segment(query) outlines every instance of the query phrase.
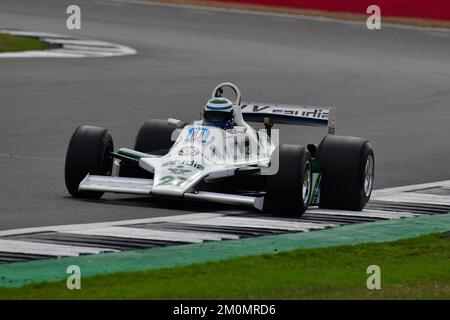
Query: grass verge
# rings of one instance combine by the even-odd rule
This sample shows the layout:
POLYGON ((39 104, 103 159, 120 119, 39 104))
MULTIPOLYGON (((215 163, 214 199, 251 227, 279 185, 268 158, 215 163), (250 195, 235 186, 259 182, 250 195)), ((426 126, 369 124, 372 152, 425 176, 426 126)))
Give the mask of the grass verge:
POLYGON ((16 52, 21 51, 38 50, 42 50, 46 48, 46 44, 38 39, 33 37, 17 36, 10 35, 8 34, 0 33, 0 52, 16 52))
POLYGON ((433 234, 424 236, 391 242, 354 245, 315 249, 301 249, 279 254, 240 258, 218 262, 140 272, 125 272, 93 277, 82 278, 82 290, 68 290, 64 281, 37 284, 14 289, 0 289, 0 299, 450 299, 450 237, 442 234, 433 234), (366 286, 367 277, 366 268, 374 264, 381 267, 381 290, 368 290, 366 286))

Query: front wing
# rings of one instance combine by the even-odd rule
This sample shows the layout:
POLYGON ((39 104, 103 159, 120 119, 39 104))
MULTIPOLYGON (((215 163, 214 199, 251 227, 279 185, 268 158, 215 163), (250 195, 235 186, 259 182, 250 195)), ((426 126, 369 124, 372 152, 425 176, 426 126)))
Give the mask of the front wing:
MULTIPOLYGON (((152 194, 153 179, 132 178, 111 176, 102 176, 90 175, 88 174, 82 181, 79 186, 79 191, 93 191, 119 193, 143 195, 151 196, 152 194)), ((180 197, 189 200, 206 201, 227 204, 246 206, 250 206, 260 210, 263 210, 264 197, 255 197, 212 192, 200 191, 193 192, 186 192, 180 197)))

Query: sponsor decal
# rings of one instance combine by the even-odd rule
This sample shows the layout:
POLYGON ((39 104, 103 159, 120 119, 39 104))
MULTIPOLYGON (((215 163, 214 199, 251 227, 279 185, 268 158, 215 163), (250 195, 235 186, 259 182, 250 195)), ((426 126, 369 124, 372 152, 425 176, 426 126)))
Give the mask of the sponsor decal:
POLYGON ((196 147, 190 146, 185 146, 179 150, 178 154, 184 156, 195 156, 199 154, 200 152, 196 147))
POLYGON ((184 175, 186 173, 191 172, 191 170, 187 169, 182 165, 178 165, 175 167, 169 168, 167 169, 173 173, 173 174, 178 175, 184 175))
POLYGON ((210 132, 211 131, 207 128, 203 127, 193 127, 188 130, 188 133, 185 139, 185 142, 192 142, 190 143, 199 142, 203 143, 207 142, 210 132))
POLYGON ((169 176, 164 176, 160 178, 160 182, 155 186, 161 186, 166 185, 175 186, 177 187, 187 180, 187 178, 174 176, 168 175, 169 176))
POLYGON ((163 167, 175 165, 183 165, 190 166, 196 169, 200 170, 204 170, 204 166, 195 161, 191 160, 172 160, 160 165, 163 167))
POLYGON ((252 113, 271 114, 291 116, 295 116, 307 118, 322 119, 328 119, 328 110, 326 109, 313 107, 303 106, 297 106, 293 107, 289 106, 276 106, 252 104, 242 104, 241 109, 246 113, 252 113))

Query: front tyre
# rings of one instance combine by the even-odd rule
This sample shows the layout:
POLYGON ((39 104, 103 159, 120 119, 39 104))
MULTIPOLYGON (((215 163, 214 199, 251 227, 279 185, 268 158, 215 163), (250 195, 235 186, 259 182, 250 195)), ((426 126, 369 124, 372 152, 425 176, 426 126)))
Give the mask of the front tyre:
POLYGON ((141 152, 148 153, 159 153, 162 155, 166 154, 173 145, 175 141, 172 141, 172 134, 177 128, 176 126, 168 122, 168 120, 154 119, 149 119, 142 125, 137 135, 134 149, 141 152))
POLYGON ((66 153, 65 172, 65 183, 68 191, 73 197, 94 198, 100 198, 104 192, 84 191, 79 191, 78 187, 81 181, 85 178, 87 174, 96 175, 111 175, 112 163, 113 159, 109 152, 114 152, 113 141, 111 135, 106 129, 92 126, 80 126, 75 131, 71 139, 66 153))
POLYGON ((364 208, 370 197, 373 188, 374 180, 374 166, 375 168, 374 154, 370 143, 366 140, 360 138, 329 135, 323 139, 318 148, 317 157, 322 167, 323 176, 322 176, 320 192, 320 202, 319 206, 322 208, 352 210, 360 211, 364 208))
MULTIPOLYGON (((273 151, 275 156, 277 151, 279 156, 278 166, 278 170, 276 174, 267 176, 266 195, 264 199, 264 210, 272 212, 281 215, 301 215, 307 210, 312 191, 312 173, 311 156, 307 149, 303 147, 295 145, 281 145, 278 150, 273 151)), ((273 160, 271 165, 276 165, 273 160)))
MULTIPOLYGON (((174 131, 178 129, 175 125, 168 122, 168 120, 156 119, 149 119, 141 126, 135 140, 134 150, 145 153, 157 155, 166 155, 171 147, 173 146, 174 142, 172 138, 174 131)), ((125 162, 123 162, 120 167, 119 176, 124 177, 149 178, 153 178, 153 175, 139 167, 133 166, 125 162)))

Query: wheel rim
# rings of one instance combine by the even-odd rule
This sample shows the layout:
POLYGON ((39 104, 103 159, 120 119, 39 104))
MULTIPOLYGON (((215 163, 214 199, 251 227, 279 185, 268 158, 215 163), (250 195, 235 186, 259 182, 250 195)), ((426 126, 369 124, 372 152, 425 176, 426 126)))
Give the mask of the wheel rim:
POLYGON ((366 161, 365 169, 364 174, 364 192, 367 198, 368 197, 369 197, 371 193, 373 187, 374 177, 374 160, 372 155, 369 155, 366 161))
POLYGON ((311 183, 312 179, 311 174, 311 167, 310 162, 307 162, 305 168, 303 175, 302 195, 302 199, 304 204, 307 205, 308 203, 311 192, 311 183))

